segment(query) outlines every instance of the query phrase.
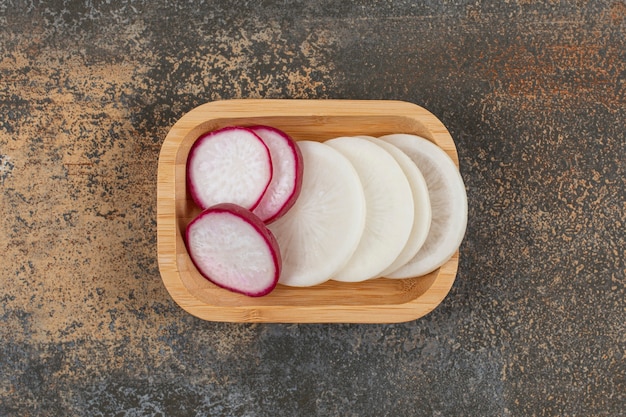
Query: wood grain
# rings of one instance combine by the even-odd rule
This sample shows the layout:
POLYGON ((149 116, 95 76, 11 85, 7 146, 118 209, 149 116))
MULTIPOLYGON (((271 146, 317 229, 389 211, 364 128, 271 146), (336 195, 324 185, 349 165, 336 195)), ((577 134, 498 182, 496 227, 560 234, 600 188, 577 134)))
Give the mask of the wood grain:
POLYGON ((163 282, 173 299, 187 312, 205 320, 234 322, 349 323, 387 323, 414 320, 432 311, 447 295, 454 281, 458 266, 458 252, 442 267, 426 276, 400 280, 381 278, 360 283, 344 283, 332 281, 311 288, 297 288, 280 285, 269 295, 256 298, 248 297, 219 288, 201 276, 188 256, 182 236, 185 227, 199 211, 187 194, 185 176, 185 166, 189 150, 194 141, 203 133, 226 126, 264 124, 279 128, 297 140, 310 140, 323 141, 334 137, 364 135, 378 136, 394 133, 412 133, 428 139, 444 149, 458 166, 458 159, 454 142, 444 125, 431 113, 419 106, 401 101, 337 100, 273 100, 252 99, 211 102, 198 107, 183 116, 170 130, 161 148, 158 170, 157 213, 158 262, 163 282))

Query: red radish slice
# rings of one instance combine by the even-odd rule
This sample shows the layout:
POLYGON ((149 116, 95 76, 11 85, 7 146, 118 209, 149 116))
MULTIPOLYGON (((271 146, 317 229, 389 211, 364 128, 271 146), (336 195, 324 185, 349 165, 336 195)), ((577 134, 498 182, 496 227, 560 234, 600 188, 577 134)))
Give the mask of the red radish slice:
POLYGON ((216 204, 225 203, 231 203, 239 205, 247 209, 253 209, 260 201, 272 178, 272 164, 269 150, 263 141, 255 133, 248 129, 240 127, 228 127, 202 135, 193 145, 189 153, 187 164, 187 178, 189 190, 193 200, 200 208, 205 209, 216 204))
POLYGON ((423 175, 412 160, 402 151, 397 147, 388 142, 372 137, 365 138, 380 146, 388 152, 395 158, 408 180, 413 197, 415 211, 413 227, 411 231, 409 239, 401 253, 392 264, 379 274, 386 277, 386 274, 393 272, 413 258, 424 243, 427 237, 430 228, 432 215, 431 210, 431 205, 427 185, 423 175))
POLYGON ((392 278, 405 278, 424 275, 436 270, 451 258, 462 242, 466 230, 468 209, 466 192, 463 180, 456 165, 443 149, 426 139, 414 135, 404 134, 394 134, 379 138, 391 143, 399 148, 413 160, 424 176, 429 190, 432 212, 432 219, 429 234, 423 246, 411 260, 397 270, 386 276, 392 278))
POLYGON ((268 148, 272 159, 273 173, 271 181, 258 205, 252 211, 266 223, 271 223, 286 213, 294 204, 301 190, 303 165, 301 152, 294 140, 285 133, 275 128, 267 126, 254 126, 249 128, 261 138, 268 148))
POLYGON ((310 141, 297 141, 302 153, 304 165, 302 188, 300 195, 291 209, 282 217, 268 226, 279 242, 283 264, 283 270, 279 282, 284 285, 301 287, 317 285, 330 279, 333 274, 346 263, 358 245, 365 223, 365 200, 359 177, 351 164, 341 153, 322 143, 310 141))
POLYGON ((379 146, 365 139, 356 137, 341 137, 324 142, 329 146, 339 151, 351 162, 358 174, 363 187, 366 203, 366 219, 365 228, 357 248, 350 260, 333 276, 334 280, 346 282, 357 282, 376 277, 394 261, 406 245, 414 222, 414 203, 410 186, 404 173, 394 158, 386 151, 379 146))
POLYGON ((281 259, 277 241, 261 220, 249 211, 235 204, 225 203, 213 206, 205 210, 188 225, 186 231, 186 240, 189 254, 194 264, 203 276, 218 286, 250 296, 262 296, 272 291, 277 284, 281 269, 281 259))

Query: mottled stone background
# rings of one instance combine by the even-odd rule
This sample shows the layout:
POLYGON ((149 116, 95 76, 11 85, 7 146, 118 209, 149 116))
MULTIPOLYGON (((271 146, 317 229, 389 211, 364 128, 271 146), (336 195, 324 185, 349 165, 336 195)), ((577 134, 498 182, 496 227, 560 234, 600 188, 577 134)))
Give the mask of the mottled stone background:
POLYGON ((353 1, 334 0, 236 1, 0 1, 0 416, 279 416, 619 416, 626 406, 625 224, 626 220, 626 3, 622 1, 353 1), (156 260, 156 173, 159 148, 173 122, 195 106, 210 100, 251 97, 394 99, 411 101, 430 109, 447 125, 456 142, 469 199, 469 223, 457 279, 448 297, 435 311, 418 321, 392 325, 270 325, 226 324, 201 321, 184 312, 170 298, 161 281, 156 260))

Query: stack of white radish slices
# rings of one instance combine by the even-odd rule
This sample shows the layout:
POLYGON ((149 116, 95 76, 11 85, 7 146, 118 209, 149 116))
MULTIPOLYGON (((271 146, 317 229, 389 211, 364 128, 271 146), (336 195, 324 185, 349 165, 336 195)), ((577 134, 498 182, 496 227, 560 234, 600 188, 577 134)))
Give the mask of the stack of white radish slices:
POLYGON ((270 293, 278 283, 289 286, 308 287, 328 281, 359 282, 376 278, 409 278, 428 274, 446 263, 458 249, 464 236, 467 222, 467 198, 463 181, 455 164, 443 150, 428 140, 410 134, 395 134, 377 138, 366 136, 340 137, 322 142, 296 141, 280 130, 266 126, 224 128, 204 135, 196 141, 190 151, 187 163, 187 183, 192 199, 203 210, 186 228, 186 243, 190 257, 201 274, 216 285, 250 296, 260 296, 270 293))

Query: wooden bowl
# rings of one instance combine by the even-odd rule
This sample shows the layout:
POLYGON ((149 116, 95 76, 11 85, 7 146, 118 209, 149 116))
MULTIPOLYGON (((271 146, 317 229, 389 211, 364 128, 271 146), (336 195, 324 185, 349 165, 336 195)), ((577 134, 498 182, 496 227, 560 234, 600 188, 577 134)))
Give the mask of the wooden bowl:
POLYGON ((458 165, 458 158, 454 142, 444 125, 432 114, 423 108, 410 103, 397 101, 335 100, 280 100, 250 99, 211 102, 198 107, 183 116, 170 130, 162 146, 158 167, 157 212, 158 261, 163 281, 172 298, 187 312, 205 320, 230 322, 353 323, 388 323, 414 320, 432 311, 447 295, 454 281, 458 266, 458 252, 441 268, 425 276, 406 279, 390 279, 382 278, 359 283, 346 283, 330 281, 314 287, 300 288, 278 285, 271 294, 261 297, 248 297, 217 287, 200 275, 189 258, 183 239, 185 227, 199 211, 186 191, 185 169, 188 153, 195 140, 203 133, 230 125, 268 125, 281 129, 297 140, 323 141, 334 137, 363 135, 378 136, 395 133, 407 133, 419 135, 433 142, 445 150, 458 165))

